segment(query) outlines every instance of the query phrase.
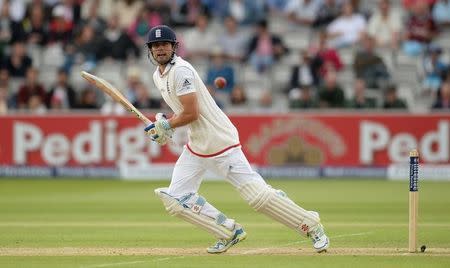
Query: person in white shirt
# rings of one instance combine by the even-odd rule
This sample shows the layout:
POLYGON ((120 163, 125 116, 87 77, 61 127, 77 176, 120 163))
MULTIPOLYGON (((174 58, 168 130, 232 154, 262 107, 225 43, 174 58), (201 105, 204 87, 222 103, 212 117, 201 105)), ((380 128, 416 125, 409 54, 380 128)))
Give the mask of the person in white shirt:
POLYGON ((161 145, 165 145, 175 129, 182 126, 188 126, 188 141, 175 165, 169 188, 159 188, 155 190, 156 195, 161 199, 168 212, 213 234, 219 240, 207 249, 207 253, 221 253, 226 251, 232 246, 245 239, 247 235, 242 226, 233 219, 226 216, 197 193, 202 181, 202 177, 208 169, 225 177, 227 181, 233 185, 244 199, 257 211, 263 213, 297 231, 306 237, 310 237, 317 252, 324 252, 329 246, 329 240, 325 233, 317 212, 305 210, 293 202, 283 191, 275 189, 268 185, 261 176, 252 169, 241 148, 238 131, 229 119, 216 104, 202 80, 192 65, 175 54, 178 43, 174 31, 167 26, 162 25, 153 27, 149 32, 147 44, 150 59, 157 67, 153 75, 153 79, 164 100, 175 114, 169 119, 159 112, 156 116, 156 121, 144 129, 151 139, 161 145))
POLYGON ((399 47, 400 33, 402 25, 400 13, 391 8, 390 4, 390 0, 379 0, 379 9, 373 14, 369 20, 367 32, 376 39, 376 45, 380 47, 387 47, 392 49, 396 49, 399 47))
POLYGON ((352 4, 349 0, 343 5, 342 10, 342 14, 332 22, 330 24, 327 28, 327 32, 330 39, 330 43, 333 47, 338 48, 348 47, 353 45, 358 42, 362 32, 364 32, 366 27, 366 22, 365 18, 361 15, 354 12, 354 8, 352 4))

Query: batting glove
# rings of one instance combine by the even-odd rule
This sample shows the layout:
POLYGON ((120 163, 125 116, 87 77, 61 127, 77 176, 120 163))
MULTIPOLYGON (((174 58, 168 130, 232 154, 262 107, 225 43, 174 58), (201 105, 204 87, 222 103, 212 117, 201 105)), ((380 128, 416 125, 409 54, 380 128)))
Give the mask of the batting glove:
POLYGON ((156 116, 156 121, 153 123, 149 125, 144 129, 151 139, 161 145, 163 145, 167 143, 168 139, 172 137, 173 133, 173 130, 170 125, 165 115, 159 112, 156 116))

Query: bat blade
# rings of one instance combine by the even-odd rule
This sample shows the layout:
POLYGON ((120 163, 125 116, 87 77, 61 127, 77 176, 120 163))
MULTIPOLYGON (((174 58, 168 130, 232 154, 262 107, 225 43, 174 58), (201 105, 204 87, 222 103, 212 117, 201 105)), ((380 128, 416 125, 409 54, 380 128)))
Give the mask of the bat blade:
POLYGON ((121 104, 124 108, 132 113, 145 124, 148 125, 153 122, 145 116, 125 98, 121 92, 111 84, 105 80, 96 76, 85 71, 81 71, 81 76, 91 84, 94 85, 108 95, 115 101, 121 104))

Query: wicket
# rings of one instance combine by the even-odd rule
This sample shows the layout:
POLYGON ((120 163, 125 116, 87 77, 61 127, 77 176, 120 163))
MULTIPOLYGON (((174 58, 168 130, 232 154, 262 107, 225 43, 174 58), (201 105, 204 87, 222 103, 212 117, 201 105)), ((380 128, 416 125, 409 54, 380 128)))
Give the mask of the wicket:
POLYGON ((419 154, 417 150, 412 150, 409 155, 410 159, 410 172, 409 189, 410 187, 409 194, 409 252, 414 253, 412 252, 417 252, 417 230, 418 208, 418 178, 419 158, 419 154))

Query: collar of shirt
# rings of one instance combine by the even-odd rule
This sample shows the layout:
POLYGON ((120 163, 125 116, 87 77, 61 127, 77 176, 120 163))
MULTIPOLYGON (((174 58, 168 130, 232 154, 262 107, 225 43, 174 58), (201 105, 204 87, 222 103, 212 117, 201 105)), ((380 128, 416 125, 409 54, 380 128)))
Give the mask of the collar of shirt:
POLYGON ((163 73, 161 74, 159 70, 160 67, 158 67, 158 72, 161 78, 162 77, 163 77, 168 74, 168 73, 172 67, 174 64, 175 66, 176 61, 178 57, 177 55, 174 55, 173 59, 167 64, 165 68, 163 73))

